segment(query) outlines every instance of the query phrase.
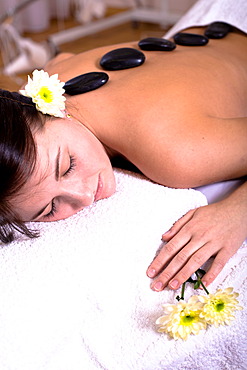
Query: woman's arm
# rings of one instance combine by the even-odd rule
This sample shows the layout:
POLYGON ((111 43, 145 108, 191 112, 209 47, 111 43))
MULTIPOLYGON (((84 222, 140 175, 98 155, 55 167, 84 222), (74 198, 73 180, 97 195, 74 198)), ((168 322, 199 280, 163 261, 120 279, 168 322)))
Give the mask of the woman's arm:
POLYGON ((151 288, 157 291, 162 291, 168 284, 171 289, 178 289, 180 285, 184 282, 211 257, 214 256, 213 263, 203 278, 203 283, 207 286, 215 279, 230 258, 238 249, 242 244, 247 236, 247 181, 223 201, 190 211, 173 225, 171 229, 163 235, 163 239, 166 243, 158 255, 153 261, 147 270, 147 274, 150 278, 154 278, 151 284, 151 288))

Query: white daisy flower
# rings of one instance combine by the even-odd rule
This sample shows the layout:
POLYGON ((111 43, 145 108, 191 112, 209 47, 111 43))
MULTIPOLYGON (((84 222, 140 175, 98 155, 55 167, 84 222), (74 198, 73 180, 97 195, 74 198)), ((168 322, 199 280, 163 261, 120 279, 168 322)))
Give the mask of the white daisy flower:
POLYGON ((58 78, 58 74, 55 74, 49 77, 48 73, 43 70, 34 70, 33 75, 33 79, 28 76, 28 82, 24 90, 20 90, 20 93, 25 96, 30 97, 35 104, 37 109, 44 114, 48 114, 57 117, 64 118, 65 104, 66 99, 63 95, 65 91, 63 88, 65 82, 61 82, 58 78))
POLYGON ((163 305, 164 315, 160 317, 155 321, 158 326, 158 332, 164 332, 168 334, 175 339, 180 339, 186 340, 190 334, 198 334, 201 329, 206 329, 206 322, 200 317, 200 313, 202 308, 202 303, 198 302, 197 296, 189 297, 188 303, 184 302, 180 302, 176 305, 172 304, 167 304, 163 305))
POLYGON ((202 318, 208 323, 213 325, 217 327, 225 324, 229 325, 231 320, 234 319, 234 311, 243 309, 238 303, 237 298, 239 294, 233 291, 234 288, 230 287, 223 290, 219 289, 215 294, 210 294, 207 296, 198 296, 198 299, 204 304, 200 316, 202 318))

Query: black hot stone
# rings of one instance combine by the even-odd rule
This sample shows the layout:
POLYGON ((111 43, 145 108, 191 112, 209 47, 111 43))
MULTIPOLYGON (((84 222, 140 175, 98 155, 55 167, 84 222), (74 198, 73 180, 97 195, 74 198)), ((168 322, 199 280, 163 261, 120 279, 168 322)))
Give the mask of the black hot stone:
POLYGON ((225 37, 232 29, 231 25, 228 24, 224 22, 213 22, 207 27, 204 33, 205 36, 212 39, 220 39, 225 37))
POLYGON ((171 51, 175 49, 176 48, 176 44, 174 42, 167 40, 163 38, 148 37, 139 41, 138 45, 142 50, 151 51, 171 51))
POLYGON ((136 49, 132 48, 120 48, 111 51, 107 53, 102 57, 100 61, 100 65, 103 69, 108 70, 119 70, 131 68, 139 66, 143 64, 145 60, 145 55, 140 51, 136 49))
POLYGON ((174 40, 176 44, 184 46, 203 46, 207 44, 209 40, 208 39, 206 36, 196 34, 188 33, 178 33, 174 35, 174 40))
POLYGON ((68 95, 76 95, 88 92, 96 89, 102 86, 108 81, 109 77, 106 73, 102 72, 88 72, 90 73, 82 74, 80 75, 67 81, 63 87, 65 91, 68 95))

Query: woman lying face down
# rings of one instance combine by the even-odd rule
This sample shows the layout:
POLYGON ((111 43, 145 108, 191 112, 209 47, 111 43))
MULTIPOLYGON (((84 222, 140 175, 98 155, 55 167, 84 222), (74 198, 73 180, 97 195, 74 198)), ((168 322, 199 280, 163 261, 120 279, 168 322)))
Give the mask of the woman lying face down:
MULTIPOLYGON (((66 114, 64 118, 55 118, 39 113, 30 99, 23 96, 2 91, 0 99, 2 119, 1 129, 1 162, 3 178, 1 189, 1 240, 5 242, 11 241, 11 231, 17 229, 28 235, 32 235, 25 225, 24 221, 53 221, 68 217, 97 200, 111 196, 115 190, 115 181, 110 159, 120 156, 127 159, 149 178, 162 185, 176 187, 194 187, 229 179, 244 177, 247 172, 246 140, 247 136, 246 106, 247 90, 247 73, 246 36, 237 30, 222 40, 211 40, 208 46, 198 48, 179 46, 169 54, 156 51, 145 51, 145 63, 135 68, 107 72, 109 80, 104 86, 84 94, 66 97, 66 114)), ((247 188, 245 183, 223 201, 190 211, 162 236, 166 244, 148 268, 147 275, 153 279, 151 287, 158 292, 168 285, 175 290, 212 256, 216 256, 214 262, 204 278, 204 285, 210 284, 246 238, 247 188)), ((120 47, 139 48, 136 43, 101 48, 77 55, 60 55, 47 65, 46 70, 51 75, 57 72, 61 81, 66 81, 79 75, 94 71, 102 71, 98 60, 107 52, 120 47)), ((202 34, 203 29, 193 30, 202 34)))

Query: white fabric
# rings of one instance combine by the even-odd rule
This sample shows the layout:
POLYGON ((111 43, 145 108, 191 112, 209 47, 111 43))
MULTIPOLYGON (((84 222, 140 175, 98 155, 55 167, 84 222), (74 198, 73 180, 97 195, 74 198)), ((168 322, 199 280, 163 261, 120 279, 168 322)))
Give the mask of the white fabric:
MULTIPOLYGON (((115 169, 117 183, 117 191, 112 197, 98 202, 68 219, 53 223, 33 224, 42 231, 40 238, 33 240, 20 240, 1 248, 0 253, 0 334, 0 370, 117 370, 137 370, 212 369, 216 370, 229 369, 243 369, 246 363, 246 310, 237 312, 235 322, 229 327, 211 328, 205 332, 189 338, 187 342, 180 341, 176 342, 155 331, 154 322, 162 313, 161 304, 166 303, 173 303, 178 292, 168 290, 158 293, 153 291, 148 287, 150 282, 145 273, 147 267, 161 243, 161 236, 174 222, 190 209, 207 203, 200 191, 171 189, 153 183, 137 175, 115 169)), ((212 285, 210 289, 213 293, 216 288, 232 286, 241 293, 240 298, 241 305, 246 305, 246 249, 241 248, 212 285)), ((186 297, 193 291, 188 287, 186 297)))
POLYGON ((209 24, 215 21, 222 21, 228 23, 246 33, 247 33, 247 4, 246 0, 199 0, 166 34, 164 37, 169 38, 178 32, 184 29, 195 26, 204 26, 209 24))
POLYGON ((202 186, 195 188, 197 190, 203 193, 206 197, 209 204, 217 202, 224 199, 228 196, 241 185, 245 182, 241 179, 238 180, 231 180, 215 183, 208 185, 202 186))

